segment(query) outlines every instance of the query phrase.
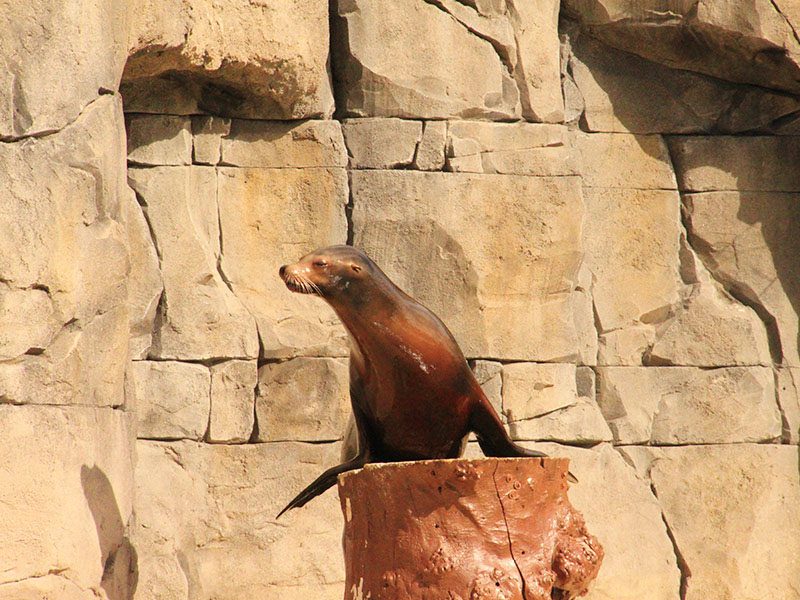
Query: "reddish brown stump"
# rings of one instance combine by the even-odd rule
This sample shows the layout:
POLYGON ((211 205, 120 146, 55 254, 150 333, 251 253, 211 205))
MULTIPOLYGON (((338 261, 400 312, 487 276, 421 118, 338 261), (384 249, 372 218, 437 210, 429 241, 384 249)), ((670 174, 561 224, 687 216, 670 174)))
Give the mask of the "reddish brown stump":
POLYGON ((339 476, 339 496, 345 517, 344 548, 346 571, 345 600, 563 600, 583 595, 600 568, 604 550, 595 537, 587 533, 582 515, 571 506, 567 497, 568 459, 517 459, 442 460, 367 465, 364 469, 339 476))

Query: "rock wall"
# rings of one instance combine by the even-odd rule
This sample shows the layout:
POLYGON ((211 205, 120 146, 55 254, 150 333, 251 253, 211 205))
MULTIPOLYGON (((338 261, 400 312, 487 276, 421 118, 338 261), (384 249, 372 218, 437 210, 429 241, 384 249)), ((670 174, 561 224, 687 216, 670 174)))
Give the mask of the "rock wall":
POLYGON ((277 267, 320 245, 350 242, 369 252, 396 282, 439 314, 453 331, 515 439, 570 459, 579 480, 569 495, 605 548, 604 565, 588 596, 591 600, 800 598, 800 320, 800 14, 789 0, 658 2, 599 0, 365 0, 250 2, 169 0, 34 0, 0 5, 0 61, 0 426, 0 599, 340 599, 344 588, 339 507, 332 492, 276 522, 275 513, 324 467, 336 463, 348 415, 345 333, 321 300, 289 294, 277 277, 277 267))

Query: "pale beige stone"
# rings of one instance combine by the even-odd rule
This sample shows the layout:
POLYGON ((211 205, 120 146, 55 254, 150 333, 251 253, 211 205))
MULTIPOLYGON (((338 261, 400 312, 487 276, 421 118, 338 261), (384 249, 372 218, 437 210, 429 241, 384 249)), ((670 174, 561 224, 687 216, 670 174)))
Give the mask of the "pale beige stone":
POLYGON ((236 443, 243 443, 249 440, 253 431, 255 415, 255 392, 258 379, 258 370, 256 361, 226 361, 210 367, 211 380, 210 403, 210 417, 207 438, 209 442, 236 443))
POLYGON ((586 445, 612 441, 613 435, 595 401, 584 397, 579 397, 574 404, 534 418, 511 423, 510 428, 512 439, 519 440, 550 441, 586 445))
POLYGON ((671 163, 668 149, 661 136, 637 136, 625 134, 608 134, 598 133, 592 134, 578 133, 574 139, 582 161, 581 172, 585 188, 628 188, 650 190, 676 190, 677 186, 671 163))
POLYGON ((341 439, 351 411, 350 406, 348 363, 342 359, 314 358, 298 358, 280 363, 268 363, 259 369, 256 409, 258 424, 258 440, 271 442, 292 440, 313 441, 327 441, 341 439))
POLYGON ((791 24, 778 7, 791 4, 785 0, 780 4, 766 0, 744 3, 731 0, 700 0, 696 2, 664 2, 657 0, 648 0, 633 3, 619 0, 567 0, 563 6, 564 12, 579 19, 583 25, 591 28, 592 35, 613 46, 677 68, 704 73, 726 80, 755 84, 767 88, 797 91, 800 56, 800 44, 796 33, 797 23, 791 24))
POLYGON ((445 149, 447 134, 447 121, 424 121, 422 135, 419 143, 417 147, 414 159, 414 168, 425 171, 437 171, 443 168, 445 160, 445 149))
POLYGON ((690 571, 685 599, 690 600, 717 598, 752 600, 766 597, 795 598, 800 584, 800 572, 798 568, 800 517, 800 485, 798 481, 798 455, 796 447, 771 445, 735 444, 657 449, 630 447, 624 451, 649 477, 677 546, 690 571))
POLYGON ((15 403, 81 404, 110 406, 121 404, 128 336, 127 281, 130 266, 121 206, 130 194, 125 185, 124 129, 119 97, 106 96, 92 103, 75 122, 53 136, 0 145, 0 178, 6 195, 0 214, 0 328, 0 397, 15 403))
POLYGON ((587 263, 594 277, 593 298, 601 336, 613 330, 663 321, 677 302, 682 285, 679 274, 678 252, 681 224, 679 210, 680 200, 677 191, 600 188, 588 188, 583 191, 587 206, 586 225, 584 232, 587 263))
POLYGON ((573 147, 571 134, 565 126, 525 123, 494 123, 475 121, 454 121, 449 123, 447 135, 447 163, 449 171, 513 174, 542 176, 579 175, 577 155, 573 147))
POLYGON ((130 272, 128 278, 128 302, 130 329, 129 349, 131 358, 138 359, 145 359, 152 343, 152 336, 157 308, 164 287, 160 272, 158 257, 147 222, 133 192, 129 191, 122 207, 122 219, 126 230, 130 264, 130 272))
POLYGON ((278 2, 241 2, 205 0, 137 0, 130 5, 131 23, 129 45, 130 58, 125 66, 123 89, 128 110, 140 112, 171 112, 163 109, 176 100, 191 109, 191 104, 212 114, 250 118, 293 119, 331 115, 333 108, 333 99, 326 66, 329 46, 328 5, 314 0, 282 0, 278 2), (161 86, 150 90, 154 82, 161 86))
POLYGON ((503 367, 501 363, 493 361, 480 360, 476 360, 471 363, 472 369, 476 379, 497 413, 503 422, 507 422, 506 415, 503 411, 502 402, 502 375, 503 367))
POLYGON ((192 154, 193 162, 197 164, 215 165, 220 163, 222 139, 230 134, 231 128, 231 119, 215 116, 197 116, 192 118, 193 150, 192 154))
POLYGON ((721 136, 671 137, 670 145, 680 187, 683 192, 726 191, 755 191, 800 192, 800 173, 796 166, 800 161, 800 136, 749 136, 745 137, 721 136))
POLYGON ((441 317, 454 334, 466 355, 508 360, 569 361, 577 357, 579 350, 574 311, 583 306, 574 297, 582 251, 580 237, 582 206, 579 181, 576 177, 538 177, 429 173, 410 171, 355 171, 351 175, 355 245, 364 249, 394 282, 441 317))
POLYGON ((149 439, 200 439, 205 436, 209 422, 211 379, 208 368, 202 365, 170 361, 134 361, 130 367, 130 373, 133 380, 137 421, 137 437, 149 439))
POLYGON ((291 511, 276 522, 274 517, 290 499, 325 469, 337 463, 338 444, 310 444, 288 443, 232 445, 207 445, 188 442, 169 443, 139 442, 137 448, 135 541, 140 560, 136 600, 149 600, 155 597, 186 598, 186 590, 202 590, 203 596, 220 600, 239 600, 242 596, 270 600, 341 600, 344 574, 341 556, 341 513, 335 491, 330 491, 301 509, 291 511))
POLYGON ((423 0, 415 0, 401 5, 387 0, 357 0, 338 4, 333 33, 334 53, 339 65, 344 96, 340 107, 349 116, 391 116, 413 118, 507 118, 520 116, 519 92, 505 65, 490 42, 477 36, 444 10, 423 0))
POLYGON ((578 336, 578 364, 592 366, 597 364, 599 345, 598 334, 595 321, 592 295, 593 285, 592 273, 588 265, 584 260, 579 270, 573 305, 573 320, 578 336))
POLYGON ((570 484, 569 500, 585 517, 587 528, 600 540, 605 552, 603 564, 587 595, 587 600, 680 600, 680 575, 674 551, 662 519, 661 510, 647 483, 638 478, 633 470, 609 444, 602 444, 590 450, 545 443, 532 446, 553 456, 570 458, 570 470, 578 479, 578 484, 570 484))
POLYGON ((796 444, 800 443, 800 368, 778 368, 776 382, 778 394, 778 400, 781 412, 783 432, 782 439, 783 443, 796 444))
POLYGON ((598 403, 618 443, 625 444, 650 443, 659 444, 728 443, 773 441, 781 436, 781 420, 775 400, 775 388, 771 369, 763 367, 736 367, 712 369, 702 369, 691 367, 599 367, 598 371, 599 381, 598 403))
POLYGON ((280 122, 232 120, 229 133, 221 141, 221 164, 247 167, 347 167, 347 153, 339 121, 314 120, 298 122, 280 122))
POLYGON ((598 364, 610 366, 642 366, 645 354, 651 349, 656 337, 656 329, 653 325, 641 324, 637 324, 620 329, 612 330, 599 335, 598 364))
POLYGON ((127 55, 125 45, 128 24, 126 3, 113 0, 35 0, 30 2, 5 2, 0 8, 0 20, 3 24, 0 40, 0 139, 37 135, 59 131, 77 118, 103 91, 116 91, 127 55))
POLYGON ((770 329, 773 358, 790 366, 800 366, 800 356, 798 352, 800 289, 800 264, 797 259, 799 243, 796 233, 800 218, 800 195, 784 193, 721 192, 713 193, 691 194, 683 197, 689 240, 715 278, 735 297, 762 312, 762 318, 770 329))
POLYGON ((192 142, 191 123, 188 117, 169 115, 136 115, 127 115, 126 122, 128 159, 132 163, 151 166, 174 165, 187 165, 192 163, 192 142))
POLYGON ((571 39, 573 52, 568 58, 571 72, 585 106, 585 122, 590 131, 605 132, 660 133, 686 133, 715 132, 732 133, 769 130, 780 125, 782 118, 800 109, 800 101, 793 97, 756 87, 736 85, 681 69, 674 69, 607 46, 587 35, 579 35, 577 40, 571 39))
POLYGON ((128 170, 131 184, 146 204, 146 213, 160 257, 164 288, 164 293, 150 355, 159 359, 257 358, 258 342, 254 319, 227 285, 218 267, 220 256, 220 238, 215 169, 208 167, 157 167, 128 170))
POLYGON ((503 410, 514 431, 515 423, 525 421, 576 404, 578 399, 576 384, 576 369, 574 364, 557 364, 511 363, 503 366, 502 376, 503 410))
POLYGON ((771 362, 766 331, 762 322, 753 310, 726 297, 711 284, 701 284, 678 310, 677 316, 660 332, 648 356, 648 364, 699 366, 767 365, 771 362))
POLYGON ((343 356, 347 354, 345 332, 334 312, 319 298, 294 294, 287 289, 278 275, 279 266, 293 262, 314 249, 334 244, 343 244, 347 238, 345 207, 348 201, 347 175, 344 169, 241 169, 225 168, 219 170, 219 196, 222 231, 222 247, 221 268, 235 293, 255 316, 265 358, 324 355, 343 356))
POLYGON ((387 169, 409 166, 413 162, 416 150, 422 136, 422 122, 392 118, 387 119, 376 118, 374 119, 349 119, 343 122, 342 127, 352 168, 387 169))
POLYGON ((126 551, 129 547, 127 527, 132 513, 133 450, 130 437, 131 415, 122 411, 87 407, 15 406, 0 405, 0 427, 3 433, 0 443, 0 552, 0 598, 7 600, 39 600, 43 598, 87 600, 99 594, 113 593, 111 581, 104 577, 104 566, 109 572, 116 561, 127 571, 130 564, 126 551))

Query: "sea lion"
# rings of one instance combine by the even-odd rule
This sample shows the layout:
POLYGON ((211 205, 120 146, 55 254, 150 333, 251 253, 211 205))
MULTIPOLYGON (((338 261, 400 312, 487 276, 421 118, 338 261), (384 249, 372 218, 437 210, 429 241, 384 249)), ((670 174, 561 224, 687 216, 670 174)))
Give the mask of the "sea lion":
POLYGON ((461 457, 470 431, 475 433, 483 453, 490 457, 542 457, 547 455, 516 445, 509 437, 499 417, 479 385, 452 334, 438 317, 395 285, 365 253, 351 246, 332 246, 313 251, 294 264, 280 267, 279 274, 290 291, 318 295, 332 307, 352 338, 349 368, 351 403, 358 436, 358 452, 355 457, 325 471, 290 502, 278 515, 305 504, 334 484, 341 473, 363 467, 366 463, 455 458, 461 457))

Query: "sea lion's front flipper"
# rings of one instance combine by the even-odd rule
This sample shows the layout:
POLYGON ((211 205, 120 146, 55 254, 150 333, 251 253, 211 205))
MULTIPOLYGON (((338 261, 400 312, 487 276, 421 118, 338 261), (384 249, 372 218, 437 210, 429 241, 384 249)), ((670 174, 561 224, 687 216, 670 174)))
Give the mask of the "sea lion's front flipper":
MULTIPOLYGON (((525 448, 516 444, 512 441, 499 417, 485 396, 483 396, 480 401, 476 402, 470 420, 470 428, 476 435, 479 444, 484 455, 488 457, 547 457, 548 455, 538 451, 525 448)), ((579 482, 572 473, 568 473, 568 480, 574 483, 579 482)))

